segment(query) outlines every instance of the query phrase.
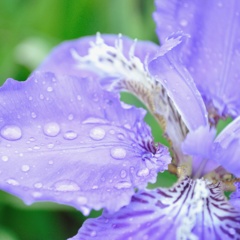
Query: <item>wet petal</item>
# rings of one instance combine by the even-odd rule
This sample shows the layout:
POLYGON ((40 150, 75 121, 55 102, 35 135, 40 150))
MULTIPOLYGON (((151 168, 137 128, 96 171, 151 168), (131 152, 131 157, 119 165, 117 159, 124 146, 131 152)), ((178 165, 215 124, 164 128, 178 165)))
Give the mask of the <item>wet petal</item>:
POLYGON ((53 201, 70 205, 75 207, 87 214, 91 208, 98 209, 105 207, 110 211, 114 211, 127 204, 134 193, 134 187, 144 188, 148 182, 154 182, 158 171, 162 171, 166 169, 170 159, 168 152, 162 145, 155 146, 148 126, 144 123, 143 118, 145 114, 143 110, 120 103, 119 98, 108 92, 101 90, 98 83, 90 79, 85 79, 66 77, 57 77, 50 73, 43 74, 37 72, 25 82, 19 82, 9 79, 0 90, 0 188, 21 198, 29 204, 35 201, 53 201))
POLYGON ((240 117, 238 117, 225 128, 219 135, 215 140, 214 147, 213 145, 213 150, 215 155, 214 157, 218 163, 222 166, 227 170, 238 177, 240 177, 240 165, 239 161, 240 151, 240 117))
MULTIPOLYGON (((90 36, 64 42, 55 48, 45 60, 38 68, 37 70, 54 72, 56 74, 65 74, 77 76, 89 76, 103 74, 99 73, 94 74, 94 65, 87 69, 82 68, 79 64, 79 57, 82 57, 88 54, 91 47, 96 41, 99 35, 95 36, 90 36)), ((151 42, 145 41, 139 41, 135 43, 135 41, 127 37, 119 35, 110 35, 104 34, 100 37, 106 44, 110 46, 114 46, 119 43, 119 39, 121 39, 119 47, 122 49, 124 56, 128 58, 131 51, 133 45, 135 46, 134 53, 142 62, 152 54, 158 49, 157 45, 151 42)), ((105 64, 111 61, 115 58, 110 54, 106 56, 105 55, 106 59, 101 59, 101 61, 107 60, 105 64)), ((111 66, 108 70, 111 72, 111 66)))
POLYGON ((236 182, 238 183, 235 183, 236 189, 236 191, 230 195, 230 200, 229 200, 232 206, 233 206, 240 211, 240 182, 236 182))
POLYGON ((115 240, 132 239, 156 240, 163 239, 240 239, 240 228, 239 224, 240 218, 240 213, 231 207, 223 195, 220 184, 208 184, 203 180, 199 179, 195 181, 187 178, 171 189, 159 189, 152 191, 146 191, 140 192, 133 196, 132 201, 129 206, 123 208, 118 212, 112 215, 104 212, 102 216, 96 219, 88 219, 78 233, 72 240, 89 239, 111 239, 115 240))
POLYGON ((157 32, 162 42, 171 33, 181 30, 191 35, 191 37, 184 48, 183 61, 192 75, 200 91, 204 97, 207 103, 212 102, 220 115, 230 115, 234 117, 240 114, 240 101, 239 92, 240 80, 240 70, 239 66, 240 56, 240 30, 239 26, 240 22, 240 2, 237 0, 224 1, 220 0, 207 1, 209 0, 200 1, 182 0, 184 1, 170 0, 156 0, 156 5, 157 9, 154 15, 155 20, 157 24, 157 32))
POLYGON ((152 60, 149 64, 149 70, 153 77, 159 81, 164 87, 166 89, 169 96, 173 101, 178 111, 183 119, 189 130, 193 130, 201 126, 207 126, 207 115, 205 106, 201 97, 189 73, 181 63, 179 59, 179 48, 181 47, 186 36, 185 36, 180 33, 176 33, 167 39, 163 46, 160 49, 155 59, 152 60))

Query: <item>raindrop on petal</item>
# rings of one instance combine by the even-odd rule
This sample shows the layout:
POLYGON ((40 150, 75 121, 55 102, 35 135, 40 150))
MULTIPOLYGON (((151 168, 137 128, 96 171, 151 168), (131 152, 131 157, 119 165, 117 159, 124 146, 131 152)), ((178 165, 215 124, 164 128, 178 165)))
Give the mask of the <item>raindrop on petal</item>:
POLYGON ((54 137, 58 135, 60 131, 60 127, 58 123, 54 122, 50 122, 46 124, 45 123, 43 130, 46 135, 52 137, 54 137))
POLYGON ((30 169, 29 165, 22 165, 21 170, 24 172, 28 172, 30 169))
POLYGON ((19 184, 19 182, 14 179, 8 179, 6 182, 11 185, 16 186, 20 185, 19 184))
POLYGON ((120 174, 121 178, 125 178, 127 176, 127 172, 124 170, 122 170, 120 174))
POLYGON ((83 196, 79 196, 77 199, 77 202, 82 205, 86 204, 87 202, 87 198, 83 196))
POLYGON ((3 159, 1 160, 5 162, 9 160, 8 156, 4 155, 4 157, 3 155, 1 159, 3 159))
POLYGON ((36 184, 35 182, 34 187, 39 189, 42 188, 43 184, 39 182, 37 183, 36 184))
POLYGON ((140 177, 145 177, 149 175, 149 169, 147 168, 143 169, 142 169, 137 172, 137 175, 140 177))
POLYGON ((20 139, 22 136, 22 132, 20 128, 18 126, 14 125, 8 125, 4 126, 1 130, 1 136, 7 140, 14 141, 20 139))
POLYGON ((111 149, 111 156, 116 159, 124 159, 126 156, 126 150, 120 147, 115 147, 111 149))
POLYGON ((53 90, 53 89, 50 85, 47 89, 48 92, 52 92, 53 90))
POLYGON ((121 182, 117 183, 114 187, 118 189, 119 189, 129 188, 133 185, 129 182, 124 181, 126 182, 121 182))
POLYGON ((78 134, 76 132, 72 131, 68 131, 64 133, 64 138, 67 140, 73 140, 77 138, 78 134))
POLYGON ((79 191, 80 189, 80 188, 77 183, 73 182, 75 181, 67 180, 61 180, 54 184, 53 188, 55 189, 53 190, 60 191, 79 191))
POLYGON ((96 128, 91 129, 90 134, 89 134, 92 139, 95 140, 102 140, 105 136, 106 133, 105 130, 99 127, 94 127, 96 128))

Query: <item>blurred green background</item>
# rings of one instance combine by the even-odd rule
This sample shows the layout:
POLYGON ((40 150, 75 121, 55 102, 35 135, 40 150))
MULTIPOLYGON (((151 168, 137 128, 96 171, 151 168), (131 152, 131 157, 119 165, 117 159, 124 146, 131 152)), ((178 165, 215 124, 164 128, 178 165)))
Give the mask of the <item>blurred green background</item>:
MULTIPOLYGON (((94 35, 98 32, 105 33, 121 33, 130 37, 158 42, 155 33, 155 25, 152 19, 152 13, 154 9, 154 0, 0 0, 0 84, 3 84, 6 79, 10 77, 22 81, 26 79, 29 74, 42 60, 54 46, 67 39, 72 39, 87 35, 94 35)), ((0 240, 61 240, 75 235, 85 218, 81 213, 69 207, 51 203, 38 203, 31 206, 26 206, 18 199, 0 191, 0 240)), ((146 119, 151 125, 153 129, 155 140, 160 141, 161 131, 152 117, 148 114, 146 119)), ((127 102, 142 106, 135 98, 123 93, 123 99, 127 102)), ((168 175, 169 182, 165 180, 165 185, 171 185, 171 179, 175 180, 173 176, 168 175)), ((100 213, 93 212, 90 216, 95 216, 100 213)), ((159 176, 159 178, 165 177, 167 173, 163 176, 159 176)))

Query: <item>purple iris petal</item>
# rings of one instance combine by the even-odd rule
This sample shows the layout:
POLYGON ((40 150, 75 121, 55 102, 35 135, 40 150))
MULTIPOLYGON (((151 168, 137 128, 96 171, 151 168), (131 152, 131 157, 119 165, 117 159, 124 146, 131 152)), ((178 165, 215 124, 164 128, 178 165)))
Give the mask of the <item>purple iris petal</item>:
MULTIPOLYGON (((91 36, 85 37, 79 39, 67 41, 61 44, 55 48, 52 52, 38 68, 38 70, 54 72, 56 75, 60 74, 65 74, 79 76, 92 76, 94 73, 91 71, 84 70, 79 68, 79 65, 73 55, 73 52, 77 53, 80 56, 84 56, 88 54, 90 48, 92 43, 96 42, 96 36, 91 36)), ((113 46, 121 39, 123 54, 127 57, 129 56, 129 52, 134 43, 135 45, 135 52, 134 50, 135 55, 143 62, 144 62, 146 58, 151 56, 152 54, 156 52, 159 47, 155 44, 151 42, 147 41, 139 41, 135 44, 134 40, 124 36, 112 35, 108 35, 104 34, 100 36, 108 46, 113 46)))
POLYGON ((89 209, 98 209, 105 207, 110 211, 115 211, 129 203, 135 187, 144 188, 148 182, 155 182, 157 172, 165 170, 170 161, 170 157, 166 148, 160 145, 154 145, 150 130, 143 120, 145 111, 121 103, 118 97, 108 92, 102 90, 97 82, 90 79, 84 79, 68 77, 57 77, 50 73, 40 73, 36 72, 26 82, 19 82, 9 79, 0 90, 1 113, 0 122, 0 188, 21 198, 29 204, 35 201, 53 201, 74 206, 87 214, 89 209))
POLYGON ((219 163, 221 165, 230 172, 238 177, 240 177, 240 164, 239 160, 240 152, 240 117, 238 117, 225 128, 219 135, 216 139, 214 144, 215 158, 219 163))
POLYGON ((201 126, 207 126, 207 113, 202 99, 189 73, 181 63, 179 59, 179 51, 181 47, 186 36, 182 35, 182 33, 176 33, 168 38, 157 53, 155 58, 149 64, 149 71, 157 81, 161 82, 161 83, 167 91, 169 96, 173 101, 178 111, 182 117, 189 130, 193 130, 201 126))
POLYGON ((184 48, 183 61, 192 75, 200 91, 206 100, 212 102, 220 115, 230 115, 234 117, 240 114, 240 99, 239 95, 240 77, 240 70, 239 66, 240 58, 240 2, 237 0, 222 1, 222 0, 203 1, 195 0, 156 0, 156 5, 157 9, 154 14, 154 18, 157 24, 157 32, 162 42, 171 33, 181 30, 191 35, 191 37, 184 48))
POLYGON ((142 191, 133 196, 130 205, 121 209, 118 213, 112 214, 104 212, 102 216, 96 219, 88 219, 78 233, 72 240, 89 239, 96 239, 101 240, 110 239, 114 240, 135 239, 153 240, 166 239, 240 239, 240 228, 239 224, 240 218, 240 213, 235 210, 231 206, 226 200, 223 194, 220 184, 208 184, 203 180, 199 179, 195 181, 187 178, 171 189, 159 189, 152 191, 142 191))
POLYGON ((219 163, 213 161, 213 154, 212 150, 213 144, 216 134, 216 130, 214 129, 209 129, 209 126, 205 127, 201 126, 197 130, 189 132, 189 133, 186 138, 182 144, 182 149, 184 153, 193 156, 192 172, 194 176, 201 176, 215 169, 219 166, 219 163))
POLYGON ((237 209, 240 211, 240 182, 236 182, 238 183, 235 183, 236 189, 236 191, 230 195, 230 200, 229 200, 232 205, 237 209))

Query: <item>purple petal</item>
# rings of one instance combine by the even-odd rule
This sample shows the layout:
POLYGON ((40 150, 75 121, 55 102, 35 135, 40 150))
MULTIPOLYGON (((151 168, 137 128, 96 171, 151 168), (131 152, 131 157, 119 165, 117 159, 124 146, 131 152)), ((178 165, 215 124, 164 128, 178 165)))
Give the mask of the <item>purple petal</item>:
POLYGON ((239 161, 240 151, 240 117, 238 117, 225 128, 216 139, 213 147, 214 147, 213 151, 215 152, 215 156, 214 157, 218 163, 222 166, 227 170, 238 177, 240 176, 240 165, 239 161))
POLYGON ((192 169, 193 175, 196 176, 202 176, 207 173, 210 172, 218 167, 219 165, 212 156, 212 149, 214 140, 216 135, 216 131, 215 129, 211 129, 210 130, 208 126, 206 127, 200 127, 196 130, 188 133, 188 134, 182 145, 183 154, 184 153, 193 156, 192 169))
POLYGON ((178 111, 182 117, 189 130, 194 130, 201 126, 207 126, 207 115, 205 106, 201 97, 188 71, 184 68, 179 59, 179 50, 186 36, 182 35, 181 33, 177 33, 168 38, 164 44, 160 49, 155 59, 152 60, 149 64, 149 70, 156 80, 158 80, 164 86, 167 91, 169 96, 173 101, 178 111))
POLYGON ((220 115, 230 115, 234 117, 240 114, 240 99, 239 95, 240 77, 240 70, 239 66, 240 58, 240 30, 239 26, 240 22, 240 2, 237 0, 224 1, 218 0, 207 1, 209 0, 200 1, 196 0, 184 0, 180 1, 176 0, 156 0, 156 5, 157 9, 154 15, 154 18, 157 24, 157 32, 161 40, 165 39, 171 33, 181 30, 191 35, 191 37, 185 46, 184 51, 183 62, 191 73, 197 86, 207 102, 212 102, 220 115))
POLYGON ((220 184, 213 185, 209 185, 203 180, 199 179, 195 181, 187 178, 171 189, 158 189, 154 191, 143 191, 134 195, 129 206, 123 208, 115 214, 111 214, 104 212, 102 216, 96 219, 88 219, 75 237, 71 238, 72 240, 89 239, 96 239, 100 240, 105 239, 121 240, 128 239, 149 239, 153 240, 166 239, 240 239, 240 228, 239 224, 240 218, 240 213, 233 209, 223 195, 220 184))
MULTIPOLYGON (((60 74, 65 74, 77 76, 89 76, 95 75, 93 69, 85 70, 79 67, 79 63, 75 57, 73 53, 74 53, 80 56, 84 56, 88 54, 92 44, 96 42, 98 36, 89 36, 78 39, 67 41, 61 44, 55 48, 45 60, 38 68, 37 70, 54 72, 56 75, 60 74)), ((129 53, 133 45, 135 46, 135 56, 139 58, 144 63, 145 59, 155 52, 159 47, 155 44, 151 42, 145 41, 140 41, 136 42, 128 37, 115 35, 108 35, 104 34, 100 37, 106 44, 110 46, 115 46, 118 42, 120 38, 121 41, 123 53, 125 57, 129 57, 129 53)), ((99 73, 95 74, 98 75, 99 73)))
POLYGON ((90 79, 84 79, 68 77, 56 77, 50 73, 43 74, 35 73, 25 82, 19 82, 9 79, 0 90, 0 142, 0 188, 19 197, 29 204, 35 201, 53 201, 74 206, 87 214, 90 208, 98 209, 105 207, 110 211, 114 211, 129 203, 135 187, 144 188, 148 182, 154 182, 158 171, 164 171, 170 162, 169 152, 162 145, 154 146, 149 127, 143 122, 144 111, 130 106, 121 104, 118 97, 108 92, 101 90, 98 83, 90 79))
POLYGON ((240 210, 240 182, 236 182, 235 185, 236 187, 236 191, 230 195, 230 200, 229 200, 232 206, 234 206, 234 208, 238 209, 239 212, 240 210))

